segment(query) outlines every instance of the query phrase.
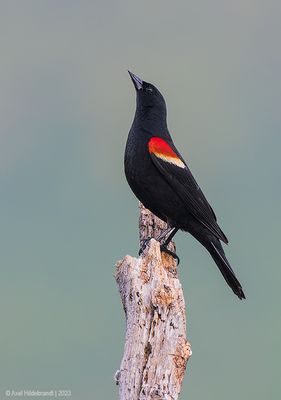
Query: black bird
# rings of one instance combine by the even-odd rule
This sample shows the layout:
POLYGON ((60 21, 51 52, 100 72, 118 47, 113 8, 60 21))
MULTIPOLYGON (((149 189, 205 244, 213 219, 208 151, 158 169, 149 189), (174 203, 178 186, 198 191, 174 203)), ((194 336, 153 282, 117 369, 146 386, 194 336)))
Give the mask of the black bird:
POLYGON ((143 80, 129 71, 130 76, 136 89, 136 113, 127 140, 125 154, 125 172, 128 183, 136 196, 150 211, 168 224, 168 228, 157 240, 162 241, 161 250, 169 253, 178 258, 175 254, 167 249, 168 244, 179 229, 190 233, 207 249, 220 270, 224 278, 235 294, 241 299, 245 298, 244 292, 225 255, 221 242, 228 243, 227 238, 218 225, 216 216, 190 171, 187 165, 175 146, 172 139, 167 126, 167 114, 165 101, 159 90, 153 85, 143 80))

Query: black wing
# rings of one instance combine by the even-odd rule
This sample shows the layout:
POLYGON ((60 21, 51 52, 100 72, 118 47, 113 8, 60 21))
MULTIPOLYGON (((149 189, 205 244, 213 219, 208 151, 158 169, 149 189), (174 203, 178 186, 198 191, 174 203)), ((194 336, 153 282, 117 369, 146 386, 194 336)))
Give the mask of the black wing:
POLYGON ((215 214, 183 159, 171 141, 169 144, 166 140, 165 145, 171 149, 171 154, 162 154, 159 152, 154 152, 150 150, 150 155, 154 164, 170 185, 182 200, 191 214, 214 235, 225 243, 229 243, 225 235, 220 228, 217 222, 215 214), (173 152, 175 156, 170 157, 173 152))

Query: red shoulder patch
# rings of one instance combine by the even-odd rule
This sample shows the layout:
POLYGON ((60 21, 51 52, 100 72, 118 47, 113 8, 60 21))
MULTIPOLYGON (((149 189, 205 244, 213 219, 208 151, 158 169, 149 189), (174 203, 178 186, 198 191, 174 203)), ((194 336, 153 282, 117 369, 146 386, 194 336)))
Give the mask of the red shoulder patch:
POLYGON ((172 157, 178 158, 178 157, 171 147, 170 147, 166 141, 161 138, 157 137, 154 137, 150 139, 149 144, 149 152, 152 153, 162 154, 167 156, 172 157))
POLYGON ((150 154, 153 154, 159 158, 165 161, 178 166, 184 169, 185 165, 182 161, 167 142, 163 139, 159 137, 153 137, 149 140, 148 147, 150 154))

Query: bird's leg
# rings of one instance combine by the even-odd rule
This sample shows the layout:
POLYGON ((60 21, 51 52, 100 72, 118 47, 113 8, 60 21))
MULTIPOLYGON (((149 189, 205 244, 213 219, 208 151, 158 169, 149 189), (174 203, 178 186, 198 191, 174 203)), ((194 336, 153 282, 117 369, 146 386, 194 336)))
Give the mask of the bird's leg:
MULTIPOLYGON (((169 227, 163 231, 155 240, 159 241, 159 242, 167 236, 167 234, 168 234, 176 228, 170 227, 169 227)), ((141 247, 139 251, 139 255, 141 255, 145 249, 151 239, 151 237, 149 237, 142 241, 142 243, 141 247)))
POLYGON ((165 241, 160 247, 160 249, 161 251, 166 253, 170 255, 175 259, 177 260, 177 263, 179 266, 180 260, 176 253, 174 252, 173 252, 167 248, 168 244, 169 244, 176 233, 177 233, 178 229, 178 228, 173 227, 175 228, 172 228, 171 232, 165 241))
POLYGON ((147 238, 142 241, 142 242, 141 246, 139 250, 139 256, 143 253, 147 245, 152 238, 150 237, 147 238))
POLYGON ((167 236, 167 234, 171 234, 169 233, 175 229, 174 227, 169 227, 166 229, 156 238, 154 239, 157 240, 159 242, 167 236))
MULTIPOLYGON (((170 255, 175 259, 176 259, 178 264, 180 263, 180 260, 176 253, 173 252, 167 248, 168 245, 171 241, 174 236, 177 232, 178 228, 173 227, 169 227, 163 231, 156 239, 159 242, 168 235, 168 236, 164 242, 164 243, 160 245, 160 250, 170 255)), ((145 249, 147 245, 151 239, 151 236, 143 241, 142 245, 139 251, 139 255, 141 255, 145 249)))
POLYGON ((169 235, 163 244, 163 245, 167 247, 168 245, 171 241, 173 237, 174 237, 178 230, 178 228, 174 227, 171 228, 170 227, 167 233, 169 233, 169 235))

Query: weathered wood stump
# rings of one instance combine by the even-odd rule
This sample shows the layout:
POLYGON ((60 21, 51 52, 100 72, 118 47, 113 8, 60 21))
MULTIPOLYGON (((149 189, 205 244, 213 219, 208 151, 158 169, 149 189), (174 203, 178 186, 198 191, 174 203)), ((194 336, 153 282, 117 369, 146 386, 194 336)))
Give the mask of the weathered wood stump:
MULTIPOLYGON (((119 400, 174 400, 178 399, 186 367, 187 362, 191 354, 191 348, 186 339, 186 318, 184 297, 181 284, 178 278, 176 262, 171 256, 160 252, 160 244, 152 238, 141 257, 135 258, 128 255, 116 265, 116 279, 126 316, 126 333, 124 353, 120 369, 115 376, 116 382, 119 386, 119 400)), ((141 212, 139 225, 140 231, 140 242, 149 237, 156 237, 166 228, 166 224, 140 205, 141 212)), ((171 242, 171 249, 175 250, 175 245, 171 242)))

